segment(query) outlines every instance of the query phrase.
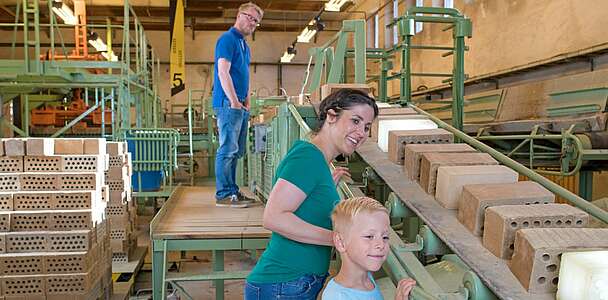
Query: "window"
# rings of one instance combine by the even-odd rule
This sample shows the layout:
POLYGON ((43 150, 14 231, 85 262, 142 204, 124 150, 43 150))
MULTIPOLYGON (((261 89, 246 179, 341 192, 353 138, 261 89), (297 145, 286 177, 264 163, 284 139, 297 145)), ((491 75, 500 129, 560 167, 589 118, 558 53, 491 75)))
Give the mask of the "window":
MULTIPOLYGON (((422 31, 423 29, 423 23, 421 22, 416 22, 415 27, 415 32, 416 34, 422 31)), ((417 7, 421 7, 424 6, 424 0, 416 0, 416 5, 417 7)), ((422 14, 418 14, 416 15, 420 15, 422 14)))
POLYGON ((377 12, 374 17, 374 48, 379 48, 379 16, 377 12))
MULTIPOLYGON (((398 8, 398 0, 393 0, 393 19, 395 19, 399 17, 398 8)), ((397 44, 399 39, 398 36, 398 30, 397 25, 394 25, 393 28, 393 45, 395 45, 397 44)))

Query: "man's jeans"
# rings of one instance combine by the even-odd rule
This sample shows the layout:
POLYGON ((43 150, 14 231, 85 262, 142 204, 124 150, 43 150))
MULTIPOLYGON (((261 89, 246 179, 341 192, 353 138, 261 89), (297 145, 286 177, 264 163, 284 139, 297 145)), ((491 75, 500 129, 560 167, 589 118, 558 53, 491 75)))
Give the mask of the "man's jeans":
POLYGON ((231 195, 236 195, 240 189, 236 184, 236 171, 238 159, 244 156, 246 149, 246 140, 248 128, 249 112, 243 109, 233 109, 228 106, 214 108, 217 119, 217 126, 219 130, 219 148, 217 149, 215 165, 216 185, 216 199, 222 199, 231 195))
POLYGON ((264 283, 264 284, 245 282, 244 293, 244 300, 284 299, 315 300, 323 287, 327 275, 322 276, 314 275, 305 275, 295 280, 279 283, 264 283))

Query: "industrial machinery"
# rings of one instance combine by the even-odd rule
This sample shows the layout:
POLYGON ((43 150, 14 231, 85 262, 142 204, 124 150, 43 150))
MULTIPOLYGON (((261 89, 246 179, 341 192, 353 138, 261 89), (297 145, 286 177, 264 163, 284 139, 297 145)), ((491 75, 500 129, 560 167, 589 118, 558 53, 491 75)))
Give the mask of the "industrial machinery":
MULTIPOLYGON (((605 224, 608 223, 608 213, 540 174, 535 167, 543 167, 546 174, 559 175, 571 175, 580 171, 586 160, 605 160, 607 150, 593 148, 589 140, 597 141, 597 134, 584 134, 577 128, 578 120, 571 120, 560 125, 563 130, 558 134, 548 134, 542 130, 543 124, 533 128, 530 135, 487 135, 492 131, 479 124, 479 134, 467 135, 468 130, 467 100, 464 96, 464 38, 471 35, 471 22, 456 10, 433 8, 417 8, 409 11, 402 17, 395 20, 402 40, 394 49, 364 49, 364 24, 354 20, 344 21, 344 29, 322 47, 310 49, 310 54, 317 59, 306 90, 313 95, 323 83, 342 83, 348 77, 343 67, 348 64, 347 58, 354 57, 355 83, 363 83, 367 80, 379 82, 380 101, 406 105, 437 125, 453 134, 455 139, 468 144, 477 150, 488 154, 502 164, 514 170, 522 176, 538 183, 562 199, 585 211, 605 224), (414 104, 411 97, 410 76, 446 76, 452 86, 453 100, 440 102, 442 113, 450 112, 448 117, 435 116, 414 104), (449 55, 454 55, 454 74, 425 74, 411 72, 408 58, 409 50, 416 47, 431 50, 447 50, 449 55), (416 46, 411 44, 411 38, 415 33, 410 30, 412 22, 448 23, 453 31, 454 45, 450 47, 440 46, 416 46), (367 78, 365 71, 366 54, 371 59, 381 59, 381 77, 367 78), (387 95, 386 83, 399 78, 401 90, 399 97, 391 100, 387 95), (402 54, 402 70, 390 75, 392 55, 397 52, 402 54), (347 35, 355 32, 355 49, 346 49, 347 35), (513 146, 495 147, 516 139, 517 143, 513 146), (522 159, 522 150, 529 146, 529 155, 522 159), (331 44, 338 41, 335 52, 331 44), (451 125, 441 119, 453 121, 451 125)), ((403 177, 402 166, 389 162, 385 154, 372 142, 368 141, 351 157, 340 163, 349 166, 355 183, 340 183, 339 191, 342 197, 368 194, 384 203, 390 210, 393 228, 390 237, 391 250, 379 278, 396 284, 400 278, 412 277, 418 282, 412 293, 413 299, 550 299, 552 294, 533 294, 524 289, 508 269, 506 260, 497 258, 484 249, 479 238, 460 228, 454 212, 440 206, 416 184, 403 177)), ((248 153, 248 181, 251 189, 264 199, 269 196, 276 167, 295 140, 307 138, 311 127, 316 125, 316 114, 312 105, 294 105, 295 101, 280 105, 275 118, 254 125, 250 135, 251 146, 248 153)))

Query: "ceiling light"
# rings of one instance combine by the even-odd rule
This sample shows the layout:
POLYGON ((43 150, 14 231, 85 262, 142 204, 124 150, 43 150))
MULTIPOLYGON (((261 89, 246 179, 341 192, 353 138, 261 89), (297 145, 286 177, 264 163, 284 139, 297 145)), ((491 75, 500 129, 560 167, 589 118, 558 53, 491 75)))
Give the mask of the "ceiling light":
POLYGON ((339 12, 344 4, 350 0, 331 0, 325 4, 324 10, 327 11, 332 11, 339 12))
POLYGON ((106 52, 102 52, 101 55, 109 61, 118 61, 118 57, 114 54, 112 50, 110 50, 106 52))
POLYGON ((314 21, 311 21, 304 29, 297 38, 297 42, 300 43, 309 43, 312 38, 313 38, 317 31, 316 27, 312 26, 313 24, 314 26, 314 21))
POLYGON ((63 20, 65 24, 73 25, 77 25, 77 19, 70 7, 65 4, 62 0, 53 0, 52 7, 53 12, 63 20))
POLYGON ((289 51, 285 51, 283 55, 280 59, 280 62, 283 63, 290 63, 294 56, 295 58, 295 53, 293 53, 291 54, 287 52, 289 51))
POLYGON ((99 52, 103 52, 108 51, 107 46, 98 36, 98 34, 94 32, 90 32, 92 33, 89 33, 88 40, 91 45, 99 52))

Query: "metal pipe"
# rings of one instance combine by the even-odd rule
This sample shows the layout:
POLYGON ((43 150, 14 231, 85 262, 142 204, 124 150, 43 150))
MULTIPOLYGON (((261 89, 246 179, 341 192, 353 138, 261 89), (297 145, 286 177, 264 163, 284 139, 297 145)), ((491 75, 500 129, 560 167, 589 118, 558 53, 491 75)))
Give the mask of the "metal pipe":
POLYGON ((485 152, 489 154, 500 162, 532 180, 540 184, 552 192, 560 196, 581 209, 604 222, 608 224, 608 213, 575 194, 542 176, 501 153, 485 144, 456 129, 438 118, 413 105, 409 105, 419 113, 427 117, 436 123, 441 127, 451 132, 457 137, 481 151, 485 152))

